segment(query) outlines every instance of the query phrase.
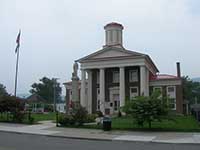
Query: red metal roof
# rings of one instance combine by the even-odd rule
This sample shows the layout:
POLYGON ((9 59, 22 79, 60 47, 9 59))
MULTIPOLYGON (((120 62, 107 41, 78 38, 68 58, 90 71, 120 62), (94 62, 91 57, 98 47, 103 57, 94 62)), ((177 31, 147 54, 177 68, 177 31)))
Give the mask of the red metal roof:
POLYGON ((110 22, 112 23, 109 23, 103 27, 105 28, 109 26, 120 26, 123 30, 123 25, 115 22, 110 22))
POLYGON ((177 79, 181 79, 178 77, 173 75, 163 74, 158 74, 154 76, 153 75, 151 76, 150 77, 151 82, 153 80, 164 80, 177 79))

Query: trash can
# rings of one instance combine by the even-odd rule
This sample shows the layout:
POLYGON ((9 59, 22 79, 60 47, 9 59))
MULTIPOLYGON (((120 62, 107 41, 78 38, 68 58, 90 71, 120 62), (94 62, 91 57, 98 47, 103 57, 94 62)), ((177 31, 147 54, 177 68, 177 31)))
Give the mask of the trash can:
POLYGON ((112 122, 110 117, 104 117, 103 120, 103 130, 106 131, 110 131, 111 129, 111 124, 112 122))

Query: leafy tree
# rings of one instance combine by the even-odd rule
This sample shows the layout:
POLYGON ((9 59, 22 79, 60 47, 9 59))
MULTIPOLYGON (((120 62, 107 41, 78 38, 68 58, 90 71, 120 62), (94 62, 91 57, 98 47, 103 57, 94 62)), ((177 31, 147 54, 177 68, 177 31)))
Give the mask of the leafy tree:
POLYGON ((6 87, 4 85, 0 83, 0 97, 8 95, 7 90, 6 92, 6 87))
MULTIPOLYGON (((13 96, 7 95, 6 96, 2 96, 0 99, 0 113, 7 113, 7 117, 10 113, 12 116, 12 121, 15 122, 22 122, 22 121, 24 118, 25 114, 23 113, 25 102, 13 96)), ((7 120, 8 121, 9 121, 8 117, 7 120)))
POLYGON ((61 101, 61 90, 62 90, 60 86, 60 82, 59 84, 56 80, 53 79, 55 78, 50 79, 46 77, 44 77, 38 81, 41 81, 38 83, 34 83, 31 85, 32 89, 31 88, 30 93, 35 94, 41 95, 40 96, 48 101, 48 103, 53 103, 54 101, 54 86, 55 88, 55 94, 56 100, 57 102, 61 101))
POLYGON ((160 98, 160 94, 157 90, 156 92, 153 92, 152 95, 147 97, 143 96, 139 96, 137 97, 133 100, 126 101, 125 105, 123 108, 124 112, 133 116, 133 118, 137 123, 139 126, 143 126, 145 122, 148 123, 150 129, 153 121, 160 121, 163 119, 165 119, 168 114, 169 109, 168 105, 167 98, 160 98))
POLYGON ((200 101, 200 82, 193 82, 188 76, 184 76, 182 77, 183 89, 183 98, 184 100, 188 100, 190 104, 194 104, 195 103, 195 99, 196 97, 198 101, 199 99, 198 104, 200 101))

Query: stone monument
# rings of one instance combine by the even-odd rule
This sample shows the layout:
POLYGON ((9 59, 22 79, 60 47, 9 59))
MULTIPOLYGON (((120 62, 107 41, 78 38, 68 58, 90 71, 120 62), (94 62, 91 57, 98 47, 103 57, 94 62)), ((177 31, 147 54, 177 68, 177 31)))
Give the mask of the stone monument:
POLYGON ((76 62, 74 62, 73 67, 72 79, 71 77, 72 81, 72 100, 71 104, 72 102, 72 107, 74 108, 75 106, 75 108, 79 106, 80 105, 79 96, 79 84, 78 69, 78 63, 76 62))

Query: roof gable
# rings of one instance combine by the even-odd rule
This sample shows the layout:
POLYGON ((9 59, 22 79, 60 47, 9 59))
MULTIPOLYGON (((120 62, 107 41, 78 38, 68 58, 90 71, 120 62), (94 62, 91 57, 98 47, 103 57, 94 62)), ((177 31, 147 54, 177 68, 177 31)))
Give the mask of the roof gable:
POLYGON ((125 48, 112 47, 108 47, 106 48, 105 48, 89 55, 78 60, 80 62, 84 61, 97 59, 108 58, 122 57, 135 56, 145 56, 145 54, 135 52, 127 50, 123 49, 125 48))
POLYGON ((42 102, 46 103, 47 101, 39 95, 35 93, 35 94, 30 95, 26 100, 28 101, 26 102, 32 102, 30 103, 35 102, 37 103, 42 102))
POLYGON ((93 59, 98 58, 115 57, 126 56, 127 56, 131 55, 124 52, 113 50, 108 50, 106 51, 105 51, 97 55, 92 57, 93 59))
POLYGON ((156 66, 148 55, 146 54, 136 52, 124 49, 123 47, 111 46, 107 46, 109 47, 106 47, 89 55, 77 60, 76 61, 80 63, 95 62, 111 60, 117 59, 118 60, 123 60, 128 58, 129 60, 130 58, 133 59, 144 58, 151 67, 152 65, 153 70, 155 70, 155 72, 159 72, 159 71, 156 66))

